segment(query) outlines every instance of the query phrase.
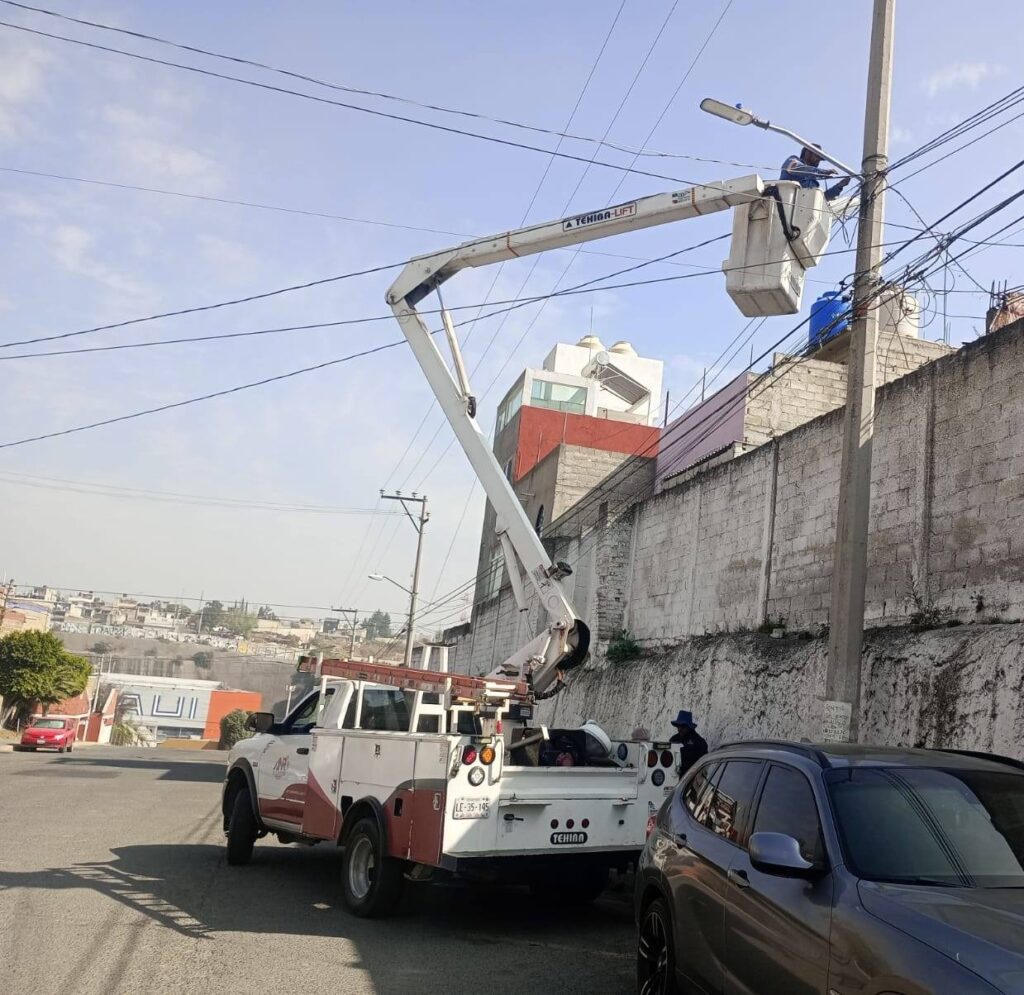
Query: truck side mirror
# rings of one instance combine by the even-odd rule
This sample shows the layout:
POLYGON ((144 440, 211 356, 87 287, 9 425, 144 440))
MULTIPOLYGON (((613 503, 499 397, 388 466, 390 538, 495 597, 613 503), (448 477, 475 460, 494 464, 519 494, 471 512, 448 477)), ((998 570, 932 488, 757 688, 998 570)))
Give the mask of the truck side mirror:
POLYGON ((275 722, 275 715, 271 712, 263 712, 262 711, 252 713, 246 723, 246 728, 253 731, 258 734, 267 732, 275 722))

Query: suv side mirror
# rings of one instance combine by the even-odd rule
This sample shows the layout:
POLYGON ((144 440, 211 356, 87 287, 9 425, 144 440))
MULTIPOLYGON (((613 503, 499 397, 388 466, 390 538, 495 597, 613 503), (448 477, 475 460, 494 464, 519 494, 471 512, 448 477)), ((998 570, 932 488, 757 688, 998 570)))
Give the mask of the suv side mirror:
POLYGON ((805 859, 800 850, 800 843, 793 837, 785 834, 772 832, 756 832, 750 838, 748 850, 752 866, 761 871, 786 876, 811 876, 820 869, 819 865, 805 859))
POLYGON ((252 714, 246 722, 246 728, 253 731, 258 734, 267 732, 275 722, 275 715, 271 712, 264 712, 260 711, 252 714))

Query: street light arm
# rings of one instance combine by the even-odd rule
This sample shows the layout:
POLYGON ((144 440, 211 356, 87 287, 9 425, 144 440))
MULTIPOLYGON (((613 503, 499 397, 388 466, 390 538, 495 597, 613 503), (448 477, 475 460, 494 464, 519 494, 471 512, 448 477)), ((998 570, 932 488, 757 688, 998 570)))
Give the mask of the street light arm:
POLYGON ((393 579, 384 575, 378 574, 371 574, 367 576, 372 580, 379 580, 388 581, 406 593, 411 595, 411 590, 393 579))
POLYGON ((764 130, 769 130, 785 135, 804 147, 816 149, 821 158, 827 160, 852 177, 859 177, 859 173, 838 159, 825 152, 793 131, 760 119, 754 112, 739 105, 731 105, 711 97, 701 100, 700 107, 705 112, 739 126, 747 126, 752 124, 764 130))
POLYGON ((752 123, 757 127, 785 135, 804 147, 813 149, 823 159, 835 165, 843 172, 855 178, 859 177, 859 172, 791 130, 775 125, 768 121, 763 121, 755 117, 752 123))

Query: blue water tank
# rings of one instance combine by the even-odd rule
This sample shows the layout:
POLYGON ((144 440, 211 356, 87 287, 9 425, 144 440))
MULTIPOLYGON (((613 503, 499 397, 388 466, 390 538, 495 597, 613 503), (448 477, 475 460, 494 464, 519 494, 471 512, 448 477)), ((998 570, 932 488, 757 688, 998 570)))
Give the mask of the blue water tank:
POLYGON ((849 327, 851 312, 851 304, 843 299, 840 291, 829 291, 822 294, 811 306, 809 326, 809 343, 812 348, 820 345, 844 331, 849 327))

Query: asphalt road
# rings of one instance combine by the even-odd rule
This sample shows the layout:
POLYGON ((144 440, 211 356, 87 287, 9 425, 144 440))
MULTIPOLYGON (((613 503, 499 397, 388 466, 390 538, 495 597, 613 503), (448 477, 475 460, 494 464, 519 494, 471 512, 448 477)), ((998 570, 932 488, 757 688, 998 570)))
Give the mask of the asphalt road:
POLYGON ((225 993, 284 991, 304 993, 518 993, 625 993, 633 991, 633 928, 628 904, 608 897, 581 912, 540 909, 524 889, 482 890, 460 886, 411 885, 398 917, 376 922, 349 916, 339 899, 337 851, 260 841, 250 867, 229 868, 224 860, 219 801, 223 754, 81 746, 72 755, 0 753, 0 960, 5 991, 47 993, 225 993))

